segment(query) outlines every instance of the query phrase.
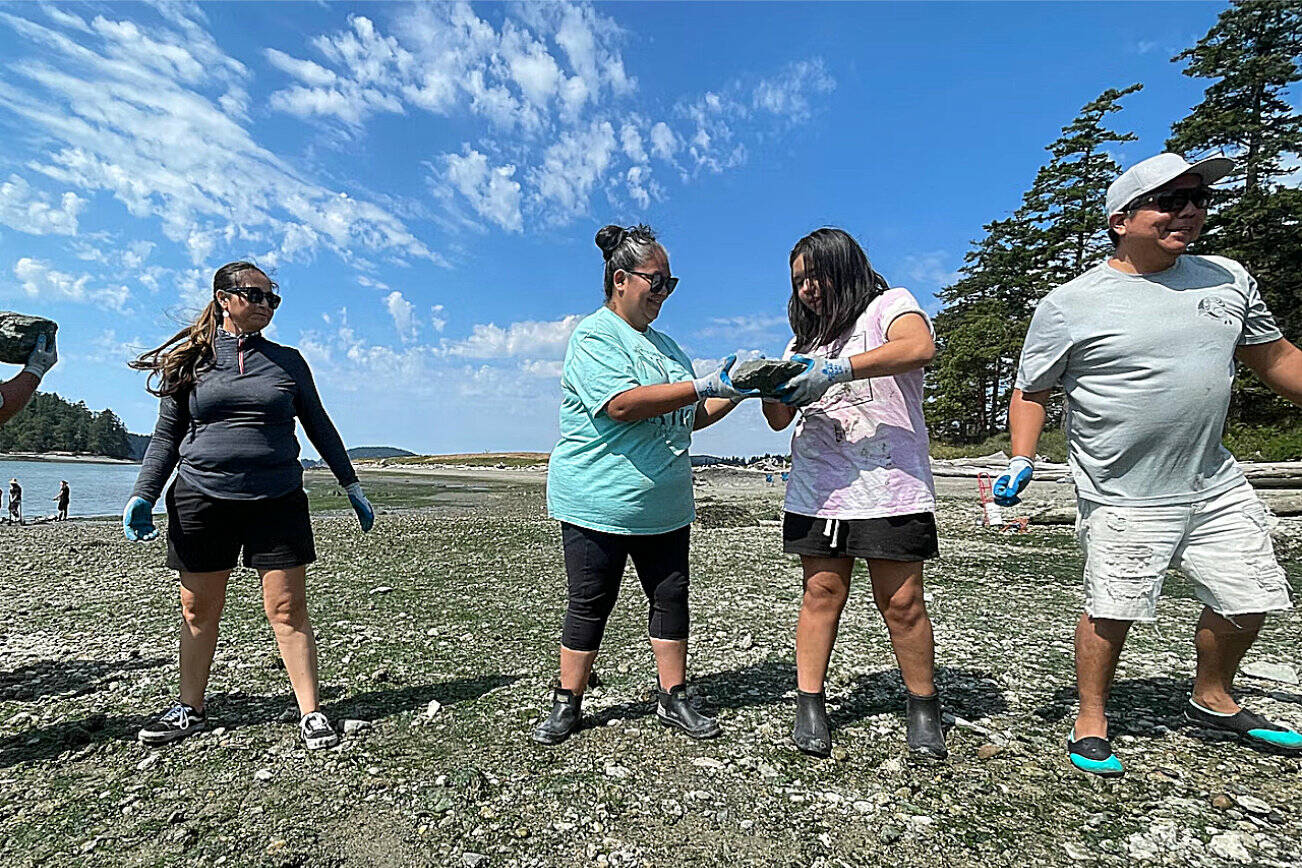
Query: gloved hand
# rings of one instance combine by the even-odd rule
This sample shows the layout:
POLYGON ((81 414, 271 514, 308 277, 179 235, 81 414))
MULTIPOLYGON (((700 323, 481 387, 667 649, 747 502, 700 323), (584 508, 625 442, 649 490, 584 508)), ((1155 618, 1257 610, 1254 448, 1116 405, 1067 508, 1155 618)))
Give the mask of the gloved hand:
POLYGON ((54 335, 40 334, 37 339, 35 347, 29 355, 27 362, 22 372, 34 374, 39 380, 56 364, 58 359, 54 335))
POLYGON ((1020 502, 1019 493, 1024 490, 1031 480, 1034 468, 1033 462, 1028 458, 1021 456, 1014 456, 1010 461, 1007 469, 993 484, 993 499, 999 506, 1011 506, 1020 502))
POLYGON ((152 514, 153 504, 141 497, 135 495, 129 501, 124 510, 123 517, 123 528, 126 539, 130 541, 148 541, 157 537, 158 532, 154 524, 152 514))
POLYGON ((721 367, 710 375, 692 380, 698 399, 711 398, 725 398, 737 400, 761 394, 758 389, 742 390, 735 387, 729 376, 729 372, 736 360, 736 354, 731 354, 723 360, 721 367))
POLYGON ((854 377, 849 358, 840 359, 815 356, 811 357, 797 354, 791 357, 792 361, 802 362, 807 365, 806 370, 790 378, 778 391, 779 398, 788 405, 799 407, 812 403, 822 397, 833 384, 852 381, 854 377))
POLYGON ((367 532, 373 527, 375 519, 374 509, 365 495, 359 482, 355 482, 347 486, 345 490, 351 504, 357 515, 362 532, 367 532))

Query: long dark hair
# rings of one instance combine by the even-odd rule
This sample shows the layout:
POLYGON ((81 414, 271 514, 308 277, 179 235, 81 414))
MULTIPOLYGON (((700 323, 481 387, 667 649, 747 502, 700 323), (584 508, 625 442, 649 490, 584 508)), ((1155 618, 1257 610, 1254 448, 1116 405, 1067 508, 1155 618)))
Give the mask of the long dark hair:
POLYGON ((797 257, 803 256, 806 276, 818 282, 821 290, 823 314, 816 314, 801 302, 794 286, 788 305, 788 316, 795 338, 794 351, 805 352, 832 342, 847 330, 875 298, 890 288, 886 280, 873 269, 862 247, 846 232, 838 228, 823 227, 800 239, 789 254, 789 269, 797 257))
MULTIPOLYGON (((221 266, 214 274, 212 297, 193 323, 182 329, 162 344, 128 363, 132 369, 150 372, 146 388, 151 394, 161 397, 182 393, 193 387, 199 373, 213 365, 215 358, 216 333, 223 321, 222 309, 217 301, 216 293, 239 285, 239 276, 250 270, 267 275, 253 263, 245 261, 234 261, 221 266)), ((276 288, 277 284, 272 280, 271 287, 276 288)))
POLYGON ((595 243, 601 249, 605 262, 603 284, 605 298, 609 301, 613 294, 613 276, 617 270, 629 271, 647 260, 653 251, 665 252, 663 246, 657 241, 655 232, 649 225, 640 224, 626 228, 615 225, 608 225, 599 230, 595 237, 595 243))

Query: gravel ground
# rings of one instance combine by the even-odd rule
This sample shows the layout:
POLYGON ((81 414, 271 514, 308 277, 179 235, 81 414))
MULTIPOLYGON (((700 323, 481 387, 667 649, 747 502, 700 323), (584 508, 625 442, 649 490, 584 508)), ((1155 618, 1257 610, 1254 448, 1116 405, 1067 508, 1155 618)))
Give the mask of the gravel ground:
MULTIPOLYGON (((1199 607, 1181 576, 1169 579, 1156 626, 1135 628, 1122 661, 1113 701, 1113 739, 1130 772, 1112 783, 1080 775, 1067 764, 1062 747, 1072 712, 1071 631, 1079 608, 1081 560, 1069 528, 1046 528, 1015 537, 980 530, 970 497, 941 499, 942 558, 928 568, 929 605, 937 633, 940 690, 954 720, 946 764, 912 763, 903 749, 903 694, 885 632, 863 581, 851 594, 828 684, 837 749, 826 762, 801 756, 788 742, 794 703, 793 631, 800 594, 798 563, 780 553, 778 486, 703 484, 693 543, 693 682, 697 701, 725 723, 724 737, 700 744, 657 725, 647 693, 653 677, 641 596, 631 576, 606 638, 583 732, 550 750, 530 744, 527 733, 546 705, 565 597, 558 528, 544 518, 541 486, 531 479, 406 481, 376 474, 366 480, 384 514, 366 537, 323 486, 314 496, 320 560, 310 572, 311 606, 320 644, 325 710, 350 732, 338 749, 308 753, 297 742, 289 689, 249 571, 234 575, 211 681, 210 731, 159 751, 135 743, 134 730, 175 695, 175 580, 162 564, 162 547, 127 545, 113 523, 87 520, 0 531, 6 590, 0 597, 0 864, 608 866, 761 865, 1298 865, 1302 860, 1302 759, 1275 756, 1183 726, 1180 713, 1192 668, 1191 628, 1199 607)), ((1302 663, 1302 614, 1275 617, 1247 659, 1282 676, 1302 663)), ((1242 677, 1241 698, 1267 715, 1302 728, 1302 687, 1282 681, 1242 677)), ((1302 524, 1283 519, 1286 571, 1296 594, 1302 587, 1302 524)))

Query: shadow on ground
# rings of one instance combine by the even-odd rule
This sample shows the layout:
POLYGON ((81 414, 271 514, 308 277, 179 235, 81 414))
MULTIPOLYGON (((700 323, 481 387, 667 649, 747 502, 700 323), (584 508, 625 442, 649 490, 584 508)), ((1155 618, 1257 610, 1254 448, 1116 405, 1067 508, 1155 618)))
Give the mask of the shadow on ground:
MULTIPOLYGON (((68 751, 115 741, 135 741, 139 729, 158 709, 153 709, 150 714, 111 716, 96 712, 80 719, 29 730, 0 739, 0 768, 55 758, 68 751)), ((336 722, 350 717, 374 721, 400 713, 422 709, 435 699, 445 706, 475 699, 494 689, 514 683, 518 676, 493 675, 364 693, 330 702, 343 692, 337 687, 322 687, 321 692, 325 709, 336 722)), ((297 722, 297 714, 291 697, 285 694, 257 695, 235 692, 210 694, 207 703, 210 728, 224 727, 228 730, 280 721, 297 722)))
POLYGON ((0 701, 30 702, 53 696, 67 698, 93 693, 103 684, 126 677, 132 673, 173 663, 171 659, 129 657, 114 661, 69 659, 61 660, 43 660, 21 666, 9 671, 0 671, 0 701))

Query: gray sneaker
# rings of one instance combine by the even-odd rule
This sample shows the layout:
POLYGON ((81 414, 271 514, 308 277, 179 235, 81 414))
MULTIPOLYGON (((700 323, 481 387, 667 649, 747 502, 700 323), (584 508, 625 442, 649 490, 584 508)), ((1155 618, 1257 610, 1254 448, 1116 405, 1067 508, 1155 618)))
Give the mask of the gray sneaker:
POLYGON ((314 711, 303 716, 300 721, 300 736, 308 749, 315 749, 328 748, 338 744, 340 737, 331 725, 327 717, 321 711, 314 711))

